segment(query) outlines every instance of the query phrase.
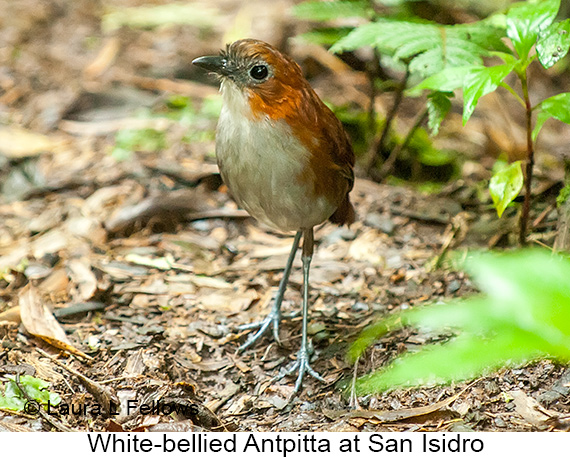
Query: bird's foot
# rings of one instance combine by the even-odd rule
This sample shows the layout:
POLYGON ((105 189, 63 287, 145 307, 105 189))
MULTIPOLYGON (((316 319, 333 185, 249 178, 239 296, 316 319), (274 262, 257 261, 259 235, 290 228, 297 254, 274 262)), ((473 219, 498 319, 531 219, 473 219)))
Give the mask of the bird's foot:
POLYGON ((305 373, 309 374, 316 379, 322 382, 326 382, 326 380, 310 366, 310 351, 306 348, 301 348, 297 355, 297 360, 288 368, 278 375, 275 379, 277 381, 290 374, 298 372, 297 380, 295 384, 294 393, 298 392, 302 384, 305 373))
POLYGON ((245 343, 238 348, 238 352, 242 352, 256 343, 266 332, 272 323, 274 340, 280 345, 279 334, 279 324, 281 317, 280 310, 272 309, 270 313, 261 321, 241 325, 237 328, 241 331, 255 329, 259 329, 255 333, 250 335, 245 343))

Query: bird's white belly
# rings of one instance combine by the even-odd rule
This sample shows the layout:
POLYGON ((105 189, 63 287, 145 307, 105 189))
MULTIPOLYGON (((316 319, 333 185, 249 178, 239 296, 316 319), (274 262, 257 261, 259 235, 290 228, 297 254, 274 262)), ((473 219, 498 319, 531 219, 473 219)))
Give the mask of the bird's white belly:
POLYGON ((309 165, 309 152, 294 136, 285 121, 274 121, 268 118, 251 120, 244 116, 238 116, 225 104, 218 123, 216 142, 216 153, 222 176, 238 203, 260 222, 280 231, 290 231, 313 227, 323 222, 335 211, 336 207, 323 195, 315 195, 313 186, 301 182, 299 178, 309 165))

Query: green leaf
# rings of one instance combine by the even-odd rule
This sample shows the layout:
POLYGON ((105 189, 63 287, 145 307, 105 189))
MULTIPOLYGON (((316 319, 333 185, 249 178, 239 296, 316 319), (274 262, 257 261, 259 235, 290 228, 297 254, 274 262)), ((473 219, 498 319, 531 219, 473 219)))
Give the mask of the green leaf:
POLYGON ((535 126, 532 133, 532 141, 536 141, 537 137, 545 122, 552 117, 549 113, 543 112, 538 106, 536 119, 535 124, 535 126))
POLYGON ((535 350, 529 343, 528 333, 515 329, 511 331, 505 331, 493 339, 487 339, 472 335, 461 335, 449 342, 439 346, 431 345, 419 352, 405 355, 382 371, 360 378, 356 384, 357 393, 361 395, 384 391, 397 387, 430 386, 469 379, 482 374, 486 374, 505 365, 516 366, 525 362, 529 359, 529 352, 535 357, 546 355, 535 350), (450 363, 450 361, 462 361, 459 363, 450 363))
POLYGON ((568 52, 570 48, 570 18, 562 22, 555 23, 546 28, 540 35, 536 47, 538 58, 544 68, 549 68, 563 58, 568 52))
POLYGON ((471 116, 480 98, 488 93, 493 92, 510 73, 514 69, 516 62, 512 61, 504 64, 491 67, 486 67, 482 66, 473 68, 469 74, 465 77, 463 89, 464 93, 463 125, 467 122, 471 116))
POLYGON ((466 263, 468 271, 485 294, 441 305, 433 305, 409 310, 374 324, 366 329, 350 349, 349 354, 354 361, 379 336, 406 325, 430 329, 431 332, 460 333, 443 345, 429 345, 418 352, 400 357, 383 370, 360 378, 356 386, 359 394, 381 391, 401 386, 414 386, 447 383, 472 378, 504 366, 517 366, 540 357, 554 358, 564 363, 570 360, 570 284, 567 280, 570 275, 570 259, 539 250, 523 250, 501 254, 490 253, 471 256, 466 263))
POLYGON ((428 126, 434 136, 438 134, 440 126, 444 119, 447 115, 451 108, 450 93, 446 92, 434 92, 428 96, 427 104, 428 112, 428 126))
POLYGON ((537 113, 535 127, 532 133, 532 139, 536 140, 540 131, 547 120, 553 117, 560 121, 570 124, 570 93, 562 93, 546 99, 538 105, 536 106, 535 110, 537 113))
POLYGON ((489 190, 495 207, 500 218, 506 208, 518 195, 522 188, 524 179, 520 161, 516 161, 497 172, 491 179, 489 183, 489 190))
MULTIPOLYGON (((58 394, 47 390, 50 384, 44 380, 27 375, 24 375, 19 377, 19 382, 30 398, 44 405, 49 401, 55 406, 61 402, 61 398, 58 394)), ((27 399, 14 380, 10 379, 5 385, 4 394, 0 394, 0 407, 12 410, 19 411, 23 410, 26 403, 27 399)))
POLYGON ((477 65, 483 65, 482 57, 489 55, 489 51, 496 50, 510 52, 502 42, 503 31, 485 20, 474 24, 444 25, 426 22, 412 22, 393 19, 381 18, 375 22, 366 24, 355 29, 331 48, 331 52, 338 52, 354 50, 365 46, 373 46, 382 54, 390 55, 396 59, 409 63, 410 71, 425 77, 435 74, 447 68, 477 65))
POLYGON ((570 124, 570 93, 562 93, 549 98, 544 100, 540 105, 542 111, 547 113, 558 120, 568 124, 570 124))
POLYGON ((522 2, 516 3, 509 9, 506 17, 507 33, 513 44, 520 58, 526 60, 532 47, 535 43, 539 33, 545 29, 554 21, 560 6, 560 0, 530 0, 522 2))
POLYGON ((421 91, 427 89, 442 92, 451 92, 464 86, 465 79, 476 67, 469 65, 470 66, 456 67, 449 67, 427 78, 413 88, 408 89, 407 94, 410 95, 415 95, 421 91))
POLYGON ((350 33, 353 28, 345 27, 334 27, 332 28, 321 28, 309 31, 298 36, 302 40, 308 43, 316 44, 321 45, 332 46, 336 42, 350 33))
POLYGON ((292 7, 292 11, 294 15, 301 19, 316 21, 327 21, 351 17, 363 17, 367 18, 372 16, 374 12, 370 6, 370 2, 366 1, 357 1, 342 0, 338 1, 309 1, 301 3, 292 7))
POLYGON ((115 146, 111 154, 116 160, 120 161, 129 159, 132 155, 133 151, 142 151, 155 152, 166 148, 166 132, 148 128, 150 129, 125 129, 117 132, 115 138, 115 146))

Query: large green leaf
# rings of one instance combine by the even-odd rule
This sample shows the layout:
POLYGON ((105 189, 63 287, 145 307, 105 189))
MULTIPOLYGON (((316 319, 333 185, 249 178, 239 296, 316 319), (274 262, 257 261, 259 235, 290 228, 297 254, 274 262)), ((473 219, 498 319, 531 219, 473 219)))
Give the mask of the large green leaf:
POLYGON ((406 354, 389 366, 386 370, 364 376, 357 381, 356 387, 359 394, 365 394, 388 390, 397 387, 429 386, 460 381, 491 372, 505 365, 516 366, 523 363, 529 359, 529 353, 534 358, 546 354, 534 348, 528 333, 517 329, 504 329, 501 334, 492 339, 487 339, 471 335, 461 335, 449 342, 439 346, 429 346, 420 352, 406 354))
POLYGON ((538 56, 540 62, 545 68, 549 68, 565 56, 568 52, 570 48, 570 18, 564 21, 555 23, 546 28, 540 35, 536 48, 538 56))
POLYGON ((484 66, 473 68, 465 78, 463 88, 464 105, 463 116, 463 123, 465 124, 471 116, 480 98, 495 90, 511 72, 517 63, 512 59, 510 62, 500 65, 489 67, 484 66))
POLYGON ((490 179, 489 186, 489 190, 495 207, 500 218, 507 207, 519 194, 523 186, 524 179, 520 161, 516 161, 500 170, 490 179))
POLYGON ((548 251, 524 250, 502 254, 485 254, 474 256, 467 261, 467 268, 485 295, 455 301, 445 305, 434 305, 410 310, 381 321, 366 329, 352 347, 349 353, 351 360, 357 359, 374 340, 392 330, 408 325, 449 333, 452 328, 459 336, 442 345, 430 345, 413 354, 407 354, 397 359, 384 370, 361 378, 356 385, 360 393, 381 391, 401 386, 415 386, 464 380, 483 374, 503 366, 515 366, 540 357, 555 358, 563 362, 570 360, 570 281, 570 259, 551 255, 548 251))
POLYGON ((515 3, 509 10, 506 17, 507 29, 507 35, 511 40, 520 58, 525 59, 527 58, 533 45, 535 44, 539 33, 544 30, 554 21, 560 6, 560 0, 529 0, 523 2, 515 3))
POLYGON ((293 14, 299 18, 315 21, 327 21, 341 18, 352 17, 371 17, 374 12, 370 6, 370 2, 358 0, 354 1, 346 0, 336 0, 334 1, 309 1, 301 3, 292 7, 293 14))
POLYGON ((483 64, 482 58, 494 50, 509 51, 501 41, 502 31, 484 20, 475 24, 443 25, 426 22, 413 22, 382 18, 375 22, 363 25, 357 28, 340 40, 330 49, 334 52, 339 52, 352 50, 367 46, 373 46, 381 53, 392 56, 397 60, 409 62, 410 71, 417 73, 423 77, 427 77, 448 68, 483 64))

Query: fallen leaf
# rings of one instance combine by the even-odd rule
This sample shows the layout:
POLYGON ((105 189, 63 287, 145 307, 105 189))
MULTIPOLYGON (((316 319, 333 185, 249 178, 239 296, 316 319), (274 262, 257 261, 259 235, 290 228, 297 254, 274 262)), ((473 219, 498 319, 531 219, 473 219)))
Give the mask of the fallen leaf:
POLYGON ((92 358, 73 347, 63 329, 50 311, 40 299, 40 296, 34 287, 29 284, 20 291, 18 296, 22 323, 29 333, 47 342, 53 346, 75 355, 88 359, 92 358))
POLYGON ((557 417, 559 413, 546 411, 538 401, 531 397, 521 390, 514 390, 506 392, 514 399, 515 410, 522 418, 532 425, 539 427, 547 424, 545 423, 553 417, 557 417))
POLYGON ((0 128, 0 154, 11 159, 19 159, 36 156, 43 152, 50 151, 59 144, 44 135, 20 128, 11 126, 13 127, 4 127, 0 128))
POLYGON ((0 313, 0 322, 11 322, 19 324, 21 321, 20 311, 20 307, 18 306, 14 306, 0 313))

